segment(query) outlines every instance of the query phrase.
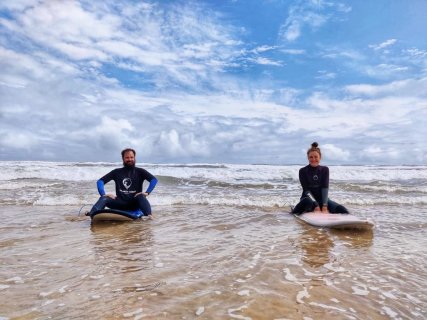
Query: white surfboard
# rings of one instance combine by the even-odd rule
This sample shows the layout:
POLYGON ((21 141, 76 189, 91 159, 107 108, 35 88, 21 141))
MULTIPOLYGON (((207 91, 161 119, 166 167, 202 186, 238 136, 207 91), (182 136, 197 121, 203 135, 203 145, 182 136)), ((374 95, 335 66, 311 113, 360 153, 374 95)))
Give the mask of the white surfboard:
POLYGON ((374 224, 371 220, 358 217, 352 214, 333 214, 319 213, 309 212, 298 215, 294 214, 296 218, 308 224, 313 226, 325 228, 344 229, 359 229, 368 230, 373 228, 374 224))

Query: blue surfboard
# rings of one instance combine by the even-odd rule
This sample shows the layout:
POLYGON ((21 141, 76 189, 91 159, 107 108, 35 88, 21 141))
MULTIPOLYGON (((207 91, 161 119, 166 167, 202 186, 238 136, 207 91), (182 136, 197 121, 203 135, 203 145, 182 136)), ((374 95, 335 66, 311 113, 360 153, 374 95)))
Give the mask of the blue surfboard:
POLYGON ((92 222, 103 221, 131 221, 139 219, 143 216, 144 216, 143 212, 139 209, 133 210, 128 210, 106 209, 101 209, 103 210, 98 210, 93 212, 90 216, 92 222))

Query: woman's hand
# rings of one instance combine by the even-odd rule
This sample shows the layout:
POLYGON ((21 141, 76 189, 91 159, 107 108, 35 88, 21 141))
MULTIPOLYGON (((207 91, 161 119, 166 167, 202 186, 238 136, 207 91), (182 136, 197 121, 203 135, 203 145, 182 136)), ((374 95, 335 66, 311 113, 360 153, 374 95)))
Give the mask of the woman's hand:
POLYGON ((321 207, 317 206, 314 208, 314 212, 318 213, 321 212, 320 208, 321 207))
POLYGON ((324 213, 328 214, 329 212, 328 208, 326 207, 328 206, 323 206, 322 209, 322 213, 324 213))

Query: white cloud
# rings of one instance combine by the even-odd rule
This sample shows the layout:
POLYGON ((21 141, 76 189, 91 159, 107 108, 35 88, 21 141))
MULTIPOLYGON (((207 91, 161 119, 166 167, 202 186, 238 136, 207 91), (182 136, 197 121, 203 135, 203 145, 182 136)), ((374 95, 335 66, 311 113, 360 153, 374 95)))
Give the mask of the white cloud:
POLYGON ((306 51, 302 49, 284 49, 280 50, 281 52, 292 55, 302 55, 306 53, 306 51))
MULTIPOLYGON (((13 113, 5 113, 3 121, 23 125, 23 112, 34 120, 30 123, 34 138, 43 135, 49 141, 60 141, 71 150, 87 150, 100 160, 107 160, 124 146, 134 146, 143 150, 144 158, 151 161, 252 162, 286 161, 295 163, 299 158, 299 153, 289 151, 289 144, 304 139, 306 145, 317 139, 322 144, 329 163, 361 162, 370 158, 383 161, 398 161, 404 157, 419 158, 422 152, 413 150, 412 156, 408 153, 393 156, 387 159, 377 158, 372 150, 361 155, 358 148, 363 149, 359 143, 365 140, 383 141, 383 149, 393 155, 390 145, 409 140, 419 144, 423 136, 423 126, 416 135, 406 135, 407 130, 413 131, 414 123, 422 118, 423 102, 425 111, 425 99, 414 104, 413 98, 396 97, 392 99, 373 96, 365 99, 350 96, 345 99, 334 99, 326 93, 318 93, 305 100, 294 100, 299 91, 288 90, 282 93, 264 90, 250 96, 248 91, 235 92, 231 94, 211 95, 166 94, 160 97, 126 89, 110 88, 97 93, 89 87, 86 95, 78 101, 75 96, 70 103, 77 104, 77 113, 71 114, 65 110, 74 110, 59 97, 50 96, 52 105, 60 105, 65 112, 53 111, 40 116, 40 109, 29 110, 13 113), (286 106, 272 101, 278 94, 289 95, 285 100, 300 104, 300 108, 286 106), (40 131, 42 127, 37 127, 37 117, 50 118, 48 131, 40 131), (340 149, 339 145, 349 145, 349 150, 340 149), (257 151, 255 156, 254 145, 257 151)), ((26 147, 39 146, 41 150, 48 150, 39 140, 21 144, 26 147)), ((66 159, 74 159, 69 153, 60 151, 66 159)), ((3 139, 0 145, 1 150, 8 147, 3 139)))
POLYGON ((310 29, 315 31, 334 18, 334 14, 345 14, 351 11, 351 7, 324 1, 306 1, 297 5, 293 5, 290 7, 288 16, 285 22, 280 28, 279 37, 291 43, 301 37, 304 28, 308 27, 310 29))
POLYGON ((409 66, 401 66, 390 64, 383 63, 378 65, 372 66, 366 66, 363 68, 365 73, 369 76, 373 78, 386 79, 390 79, 393 75, 397 75, 398 76, 409 70, 409 66))
MULTIPOLYGON (((0 19, 0 116, 1 128, 0 149, 3 159, 25 158, 30 159, 117 161, 117 152, 127 145, 143 151, 144 161, 161 162, 248 162, 293 163, 306 160, 299 153, 300 149, 316 140, 324 147, 329 163, 360 163, 374 161, 384 163, 405 163, 425 160, 424 139, 426 128, 420 124, 427 116, 427 77, 409 75, 414 66, 426 66, 422 49, 403 51, 404 57, 373 62, 354 47, 341 48, 337 45, 318 52, 321 57, 333 58, 336 69, 330 68, 331 62, 315 65, 320 86, 305 85, 301 70, 313 56, 301 43, 301 49, 285 49, 281 46, 253 42, 243 43, 240 36, 241 28, 229 24, 222 15, 199 3, 154 2, 150 3, 113 2, 43 1, 35 2, 32 9, 18 11, 30 2, 16 2, 12 13, 0 19), (325 79, 343 79, 341 73, 331 71, 350 65, 349 69, 365 76, 367 70, 383 71, 382 85, 375 85, 363 78, 352 77, 347 83, 359 84, 330 87, 325 79), (287 54, 286 68, 264 67, 284 65, 277 54, 287 54), (249 71, 254 64, 260 73, 255 75, 249 71), (289 77, 276 77, 279 72, 289 73, 289 77), (408 72, 408 79, 402 80, 402 72, 408 72), (379 153, 391 155, 382 158, 379 153)), ((348 12, 348 8, 334 8, 331 13, 320 10, 327 2, 319 1, 319 17, 310 14, 316 11, 312 6, 293 11, 288 27, 281 30, 291 39, 297 40, 307 28, 315 30, 334 17, 335 11, 348 12)))
POLYGON ((278 61, 276 61, 263 57, 258 57, 254 59, 249 59, 247 60, 252 61, 257 64, 262 65, 280 66, 283 66, 283 63, 278 61))
POLYGON ((2 130, 0 132, 0 146, 3 148, 10 148, 16 150, 23 149, 27 151, 37 147, 38 143, 37 137, 36 139, 33 134, 28 132, 6 132, 2 130))
POLYGON ((186 132, 180 133, 177 130, 173 129, 169 131, 162 131, 159 136, 157 144, 156 142, 156 147, 159 148, 159 151, 172 158, 184 158, 209 157, 210 153, 209 146, 206 142, 203 137, 196 137, 195 134, 186 132))
POLYGON ((397 42, 397 39, 389 39, 379 44, 369 45, 369 47, 375 50, 379 50, 384 49, 393 45, 397 42))
POLYGON ((410 48, 403 51, 405 52, 411 56, 417 58, 426 58, 427 56, 427 52, 426 50, 422 50, 417 48, 410 48))
POLYGON ((382 160, 382 162, 385 162, 385 160, 390 159, 397 159, 400 155, 401 157, 401 152, 395 148, 391 147, 389 147, 383 148, 376 145, 371 145, 367 147, 362 151, 365 157, 377 160, 382 160))
POLYGON ((322 145, 322 153, 325 153, 326 157, 324 158, 328 159, 332 159, 335 161, 340 161, 345 162, 349 160, 351 154, 348 150, 344 150, 332 144, 326 144, 322 145))
POLYGON ((51 77, 51 72, 58 72, 58 68, 62 71, 66 71, 74 74, 76 70, 71 67, 66 67, 67 64, 59 62, 53 58, 51 59, 45 59, 46 55, 35 52, 31 55, 21 53, 10 50, 0 46, 0 64, 2 71, 0 74, 0 79, 3 79, 3 82, 7 83, 10 81, 20 86, 25 86, 33 80, 40 79, 45 79, 51 77), (9 61, 13 61, 13 63, 6 63, 9 61))
MULTIPOLYGON (((239 50, 240 42, 234 39, 232 28, 218 21, 219 17, 214 14, 206 14, 204 8, 194 3, 183 6, 171 4, 164 7, 157 5, 142 4, 134 6, 130 4, 120 4, 116 6, 117 10, 110 6, 102 6, 98 4, 82 4, 77 1, 46 1, 34 6, 21 13, 15 12, 18 18, 14 20, 1 19, 1 24, 24 39, 28 39, 38 45, 53 49, 51 55, 65 54, 70 60, 80 64, 92 63, 94 68, 102 67, 106 63, 132 70, 140 70, 151 75, 161 88, 175 81, 186 86, 204 81, 211 82, 212 75, 228 66, 232 66, 234 62, 245 51, 239 50)), ((277 64, 277 62, 262 59, 254 63, 277 64)), ((266 50, 265 46, 258 50, 266 50)))
POLYGON ((407 96, 422 97, 427 97, 427 92, 425 89, 427 86, 427 77, 419 79, 410 79, 395 81, 381 85, 362 84, 354 85, 350 85, 345 87, 346 91, 354 95, 375 96, 377 97, 382 96, 398 96, 403 97, 407 96))
POLYGON ((110 136, 114 136, 121 135, 123 131, 124 132, 126 131, 131 132, 135 130, 135 129, 128 120, 124 119, 113 119, 107 116, 103 116, 101 120, 101 124, 100 124, 95 128, 96 132, 102 135, 110 136))
POLYGON ((333 72, 329 72, 325 70, 319 70, 318 73, 317 79, 323 79, 327 80, 328 79, 332 79, 336 78, 337 74, 333 72))
POLYGON ((277 48, 278 47, 272 46, 263 45, 263 46, 256 47, 256 48, 251 51, 254 53, 261 53, 273 50, 277 48))
POLYGON ((326 49, 324 53, 323 52, 322 57, 327 58, 336 59, 340 58, 341 59, 348 59, 351 61, 357 61, 366 60, 365 56, 358 51, 351 49, 345 48, 347 49, 341 48, 335 48, 337 47, 331 48, 331 47, 326 49))
POLYGON ((284 26, 282 31, 281 32, 282 37, 286 40, 291 42, 294 41, 300 37, 301 33, 302 23, 299 21, 287 21, 284 26))
POLYGON ((4 1, 0 3, 0 9, 4 9, 21 11, 29 7, 36 6, 42 0, 16 0, 14 1, 4 1))

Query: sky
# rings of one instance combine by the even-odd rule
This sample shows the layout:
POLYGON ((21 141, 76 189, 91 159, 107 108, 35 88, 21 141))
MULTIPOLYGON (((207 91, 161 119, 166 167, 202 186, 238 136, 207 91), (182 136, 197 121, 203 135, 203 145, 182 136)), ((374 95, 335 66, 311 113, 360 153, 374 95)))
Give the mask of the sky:
POLYGON ((120 151, 127 146, 136 149, 138 163, 203 163, 292 164, 307 163, 306 152, 312 142, 317 141, 322 151, 322 164, 412 165, 427 164, 427 43, 425 33, 427 29, 427 0, 336 1, 332 0, 257 0, 162 1, 110 0, 100 1, 54 0, 8 0, 0 2, 0 160, 24 160, 96 162, 120 161, 120 151))

